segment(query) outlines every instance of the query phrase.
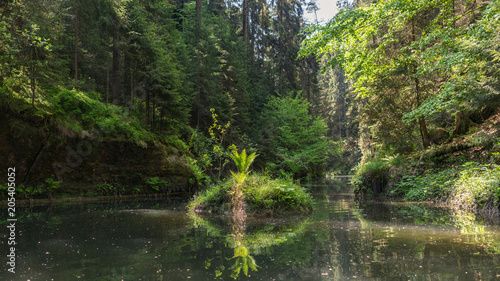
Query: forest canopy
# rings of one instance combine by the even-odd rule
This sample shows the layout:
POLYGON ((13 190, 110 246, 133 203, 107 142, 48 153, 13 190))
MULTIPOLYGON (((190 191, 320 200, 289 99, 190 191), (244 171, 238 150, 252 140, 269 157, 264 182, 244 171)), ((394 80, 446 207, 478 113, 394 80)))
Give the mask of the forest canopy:
POLYGON ((376 2, 358 1, 345 7, 324 26, 310 25, 304 30, 309 36, 303 41, 300 56, 316 55, 320 58, 326 56, 326 67, 337 67, 344 72, 363 108, 360 114, 361 127, 370 130, 383 150, 395 152, 408 152, 416 149, 415 141, 404 141, 417 138, 416 129, 421 140, 421 147, 425 148, 434 143, 428 131, 452 125, 445 113, 455 116, 454 136, 465 132, 462 119, 471 118, 477 121, 484 120, 492 109, 488 107, 492 100, 498 100, 499 79, 499 23, 500 1, 418 1, 390 0, 376 2))

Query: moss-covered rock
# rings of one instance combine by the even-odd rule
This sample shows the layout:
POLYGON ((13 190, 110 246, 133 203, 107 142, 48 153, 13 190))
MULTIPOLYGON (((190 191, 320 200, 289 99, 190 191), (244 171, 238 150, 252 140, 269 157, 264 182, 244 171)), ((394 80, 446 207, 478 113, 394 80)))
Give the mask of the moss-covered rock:
POLYGON ((47 117, 40 121, 34 122, 31 118, 3 107, 0 114, 0 155, 5 156, 0 163, 0 185, 7 181, 6 172, 8 167, 16 167, 16 184, 27 186, 44 186, 46 179, 53 177, 62 182, 62 188, 57 192, 72 195, 83 195, 100 183, 108 183, 143 188, 146 179, 153 177, 159 177, 167 182, 168 192, 195 192, 190 183, 193 175, 184 153, 166 143, 159 141, 146 141, 141 143, 136 141, 130 141, 123 137, 109 136, 104 132, 95 130, 91 131, 75 131, 61 123, 54 118, 47 117))
POLYGON ((439 145, 444 143, 445 142, 449 139, 450 135, 446 129, 442 128, 434 128, 429 131, 429 135, 430 137, 431 143, 439 145))

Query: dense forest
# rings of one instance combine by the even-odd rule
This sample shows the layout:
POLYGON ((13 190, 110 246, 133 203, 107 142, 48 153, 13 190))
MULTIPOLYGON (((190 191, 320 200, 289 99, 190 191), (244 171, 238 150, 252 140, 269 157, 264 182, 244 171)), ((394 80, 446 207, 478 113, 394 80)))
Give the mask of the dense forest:
MULTIPOLYGON (((258 154, 253 168, 275 176, 312 179, 329 173, 340 174, 358 173, 357 182, 361 190, 379 193, 389 184, 394 194, 400 196, 418 184, 417 178, 431 169, 442 169, 455 177, 471 159, 466 159, 467 149, 477 149, 479 155, 474 167, 483 168, 497 162, 498 138, 495 119, 500 102, 499 87, 500 5, 498 1, 441 0, 433 1, 337 1, 338 13, 325 25, 306 22, 304 13, 315 13, 318 8, 315 1, 285 0, 200 1, 172 0, 81 0, 33 1, 14 0, 2 2, 0 9, 0 94, 2 110, 8 115, 23 119, 68 138, 126 140, 142 147, 165 145, 188 161, 189 168, 198 183, 204 184, 229 176, 231 151, 245 149, 258 154), (488 131, 485 121, 494 123, 488 131)), ((64 181, 61 170, 73 166, 57 163, 52 167, 55 179, 64 181)), ((416 199, 428 199, 442 190, 437 189, 416 199)))
POLYGON ((300 43, 305 37, 300 30, 305 27, 303 1, 132 1, 97 0, 93 1, 6 1, 2 3, 0 23, 2 31, 0 45, 1 75, 0 86, 2 105, 7 111, 37 123, 48 122, 61 129, 62 133, 70 137, 101 136, 129 140, 145 146, 152 143, 167 143, 189 156, 193 169, 214 179, 229 174, 225 167, 229 160, 229 147, 233 145, 259 153, 258 166, 275 174, 299 177, 315 177, 324 174, 331 144, 325 137, 327 126, 313 106, 319 92, 317 77, 318 64, 314 58, 297 59, 300 43))

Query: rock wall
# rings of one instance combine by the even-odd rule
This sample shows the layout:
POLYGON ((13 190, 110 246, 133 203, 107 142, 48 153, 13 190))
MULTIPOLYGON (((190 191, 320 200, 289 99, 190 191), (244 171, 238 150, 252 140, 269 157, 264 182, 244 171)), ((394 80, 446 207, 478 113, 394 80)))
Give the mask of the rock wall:
POLYGON ((139 186, 144 185, 144 179, 151 177, 159 177, 168 182, 169 191, 176 192, 189 192, 195 190, 191 183, 193 175, 185 156, 172 146, 166 144, 152 143, 139 144, 125 139, 110 138, 101 132, 86 132, 76 133, 63 127, 52 124, 51 120, 17 114, 2 108, 0 114, 0 185, 7 182, 7 167, 16 167, 16 183, 31 186, 43 185, 48 177, 53 177, 63 181, 63 188, 65 193, 83 194, 85 190, 101 183, 117 183, 128 186, 139 186))

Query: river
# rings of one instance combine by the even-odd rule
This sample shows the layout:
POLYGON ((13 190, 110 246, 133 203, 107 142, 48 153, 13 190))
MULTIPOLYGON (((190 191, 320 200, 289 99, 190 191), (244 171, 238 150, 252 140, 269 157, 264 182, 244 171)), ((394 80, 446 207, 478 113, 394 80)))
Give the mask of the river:
MULTIPOLYGON (((187 215, 184 207, 188 199, 143 200, 79 205, 60 205, 17 209, 16 242, 16 273, 0 272, 0 280, 207 280, 493 280, 500 279, 500 227, 480 220, 471 214, 454 212, 446 208, 424 204, 371 201, 357 203, 345 178, 326 182, 307 184, 316 199, 315 209, 310 215, 267 218, 248 218, 245 225, 235 227, 230 219, 218 216, 200 217, 187 215)), ((4 260, 7 254, 7 236, 6 217, 2 217, 1 242, 4 260)))

